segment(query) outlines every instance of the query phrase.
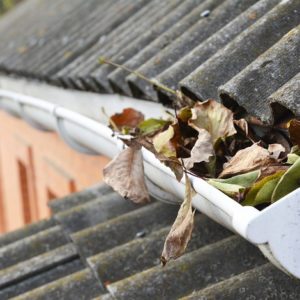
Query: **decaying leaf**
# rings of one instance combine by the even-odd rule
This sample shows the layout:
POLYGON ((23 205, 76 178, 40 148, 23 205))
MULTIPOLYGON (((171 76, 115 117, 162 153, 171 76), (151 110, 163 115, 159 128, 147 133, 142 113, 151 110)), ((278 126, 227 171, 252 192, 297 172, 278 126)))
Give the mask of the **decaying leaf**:
POLYGON ((143 135, 149 135, 154 133, 164 128, 164 127, 170 122, 165 120, 159 119, 150 118, 141 122, 138 126, 138 127, 143 135))
POLYGON ((191 151, 191 154, 189 158, 187 158, 183 159, 184 165, 187 169, 191 169, 194 165, 196 163, 203 162, 201 161, 209 162, 209 158, 213 155, 214 155, 214 151, 212 143, 210 134, 205 130, 203 129, 199 129, 199 131, 198 138, 191 151))
POLYGON ((109 185, 122 196, 127 198, 136 203, 145 203, 150 201, 148 190, 146 184, 145 185, 143 160, 141 150, 139 149, 129 147, 125 149, 106 166, 103 171, 104 177, 104 181, 109 185))
POLYGON ((294 119, 290 121, 289 126, 289 132, 291 140, 293 144, 298 146, 299 148, 300 146, 300 120, 298 120, 294 119))
POLYGON ((212 143, 215 144, 219 140, 235 134, 236 132, 233 121, 233 113, 223 105, 211 99, 204 102, 197 102, 192 109, 192 116, 189 122, 190 126, 197 130, 202 129, 207 130, 210 134, 212 139, 212 143))
POLYGON ((171 170, 174 174, 177 180, 180 182, 183 176, 183 167, 178 158, 174 157, 168 157, 161 154, 156 151, 153 144, 153 139, 145 136, 146 137, 140 137, 130 140, 132 141, 128 144, 133 144, 142 146, 146 149, 153 153, 157 159, 169 168, 171 169, 171 170))
POLYGON ((300 187, 300 159, 298 159, 286 172, 280 179, 272 195, 272 202, 274 202, 280 199, 289 193, 300 187))
POLYGON ((268 150, 256 144, 254 144, 247 148, 240 150, 236 154, 229 162, 221 173, 219 177, 221 178, 231 176, 237 174, 245 173, 271 164, 276 162, 276 159, 274 159, 268 150))
POLYGON ((249 129, 248 124, 246 120, 242 118, 243 119, 235 120, 234 119, 234 124, 238 126, 245 134, 247 137, 249 134, 249 129))
POLYGON ((229 196, 239 201, 241 199, 242 199, 244 193, 246 189, 253 185, 254 183, 258 178, 260 174, 260 172, 256 170, 248 173, 235 176, 230 178, 224 179, 209 179, 208 182, 209 183, 229 196))
POLYGON ((170 259, 175 259, 179 257, 184 253, 191 236, 194 224, 194 213, 192 210, 192 199, 194 192, 190 181, 186 175, 186 183, 185 198, 179 210, 175 221, 165 241, 164 248, 161 257, 161 261, 164 266, 170 259))
POLYGON ((176 149, 174 143, 173 144, 171 140, 172 140, 175 134, 174 128, 170 125, 166 131, 161 132, 154 137, 153 142, 154 147, 157 152, 162 154, 167 157, 176 157, 176 149))
POLYGON ((192 112, 190 107, 184 107, 180 109, 177 113, 177 118, 184 122, 188 122, 188 121, 192 116, 192 112))
POLYGON ((134 128, 138 126, 143 120, 144 122, 144 115, 140 112, 132 108, 126 108, 120 113, 114 114, 114 115, 110 117, 110 122, 116 131, 117 128, 120 132, 125 128, 134 128))
POLYGON ((268 150, 271 156, 272 157, 277 160, 283 151, 284 152, 285 152, 285 148, 280 144, 271 144, 268 146, 268 150))

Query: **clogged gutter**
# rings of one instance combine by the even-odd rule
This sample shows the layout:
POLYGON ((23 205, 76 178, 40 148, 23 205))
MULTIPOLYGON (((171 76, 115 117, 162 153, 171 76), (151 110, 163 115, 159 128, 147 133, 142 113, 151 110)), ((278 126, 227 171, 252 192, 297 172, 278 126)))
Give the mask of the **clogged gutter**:
MULTIPOLYGON (((159 160, 173 171, 179 182, 185 174, 190 174, 203 179, 243 205, 250 205, 261 209, 274 202, 296 189, 300 186, 300 121, 295 119, 286 120, 278 126, 268 127, 251 117, 234 113, 229 109, 212 99, 202 102, 193 102, 177 91, 177 103, 184 103, 189 104, 174 111, 174 115, 170 115, 168 119, 145 119, 142 113, 130 108, 109 118, 110 126, 127 147, 104 169, 104 180, 123 196, 137 203, 144 203, 150 200, 144 178, 141 150, 142 146, 152 152, 159 160)), ((167 238, 161 259, 163 264, 172 258, 176 258, 183 254, 191 235, 193 226, 193 215, 191 202, 193 190, 186 175, 186 196, 175 221, 167 238)))

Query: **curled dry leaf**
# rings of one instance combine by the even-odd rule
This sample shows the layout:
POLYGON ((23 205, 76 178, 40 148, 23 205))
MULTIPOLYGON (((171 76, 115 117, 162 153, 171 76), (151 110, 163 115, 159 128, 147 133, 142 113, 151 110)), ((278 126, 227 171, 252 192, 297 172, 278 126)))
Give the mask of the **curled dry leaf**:
POLYGON ((211 99, 204 102, 197 102, 192 109, 192 116, 188 124, 196 130, 203 129, 207 130, 210 134, 212 139, 212 143, 214 144, 221 138, 225 138, 229 136, 234 135, 236 132, 233 121, 233 113, 223 105, 211 99))
POLYGON ((153 153, 158 160, 169 168, 171 169, 171 170, 174 174, 177 180, 180 182, 183 176, 183 167, 178 158, 174 157, 168 157, 164 155, 157 152, 154 147, 153 143, 153 139, 150 137, 145 136, 143 137, 138 137, 133 139, 129 142, 127 142, 127 145, 137 145, 142 146, 146 149, 153 153))
POLYGON ((277 160, 283 151, 284 152, 285 152, 285 148, 280 144, 270 144, 268 148, 268 150, 271 156, 272 157, 277 160))
POLYGON ((174 142, 171 140, 173 139, 175 135, 175 131, 173 126, 171 125, 170 125, 167 130, 164 131, 159 133, 154 137, 153 142, 154 147, 157 152, 167 157, 176 157, 176 146, 174 142))
POLYGON ((179 210, 175 221, 165 241, 164 248, 161 257, 161 261, 164 266, 170 259, 175 259, 179 257, 184 253, 191 236, 194 224, 194 213, 192 210, 192 198, 194 194, 194 191, 191 185, 191 182, 186 175, 186 183, 185 198, 179 210))
POLYGON ((136 203, 145 203, 150 201, 149 195, 147 187, 145 183, 143 161, 142 154, 140 149, 129 147, 125 149, 106 166, 103 171, 104 177, 104 181, 109 185, 122 196, 131 200, 136 203))
POLYGON ((197 163, 205 161, 205 162, 209 162, 209 158, 213 155, 214 155, 214 151, 212 143, 210 134, 205 130, 203 129, 199 129, 199 131, 198 138, 191 151, 190 157, 188 158, 183 159, 184 165, 187 169, 189 169, 193 168, 194 164, 197 163))
POLYGON ((276 159, 272 157, 272 156, 268 150, 256 144, 251 145, 253 146, 248 147, 237 152, 235 155, 229 162, 219 176, 220 178, 248 172, 257 169, 259 169, 266 166, 276 162, 276 159))
POLYGON ((249 134, 249 130, 248 123, 245 119, 241 118, 243 119, 235 120, 234 119, 234 124, 240 128, 245 134, 247 137, 249 134))
POLYGON ((300 120, 299 120, 294 119, 290 121, 288 128, 289 128, 289 132, 291 140, 293 144, 298 146, 299 148, 300 146, 300 120))
POLYGON ((122 131, 122 129, 127 128, 134 128, 138 126, 143 120, 144 122, 144 115, 140 112, 132 108, 126 108, 120 113, 115 114, 110 117, 110 122, 113 127, 116 127, 115 130, 122 131))

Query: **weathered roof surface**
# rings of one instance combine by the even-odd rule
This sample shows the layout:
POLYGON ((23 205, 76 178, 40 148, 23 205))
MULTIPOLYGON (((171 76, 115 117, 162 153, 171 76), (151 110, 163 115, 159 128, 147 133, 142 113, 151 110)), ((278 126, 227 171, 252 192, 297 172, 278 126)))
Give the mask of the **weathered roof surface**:
POLYGON ((88 1, 72 0, 27 0, 0 20, 0 70, 12 74, 41 79, 64 87, 97 92, 116 92, 132 96, 170 104, 173 98, 163 91, 156 91, 153 86, 134 75, 108 65, 99 65, 98 60, 99 56, 105 56, 118 63, 123 64, 175 89, 179 88, 186 94, 194 99, 218 98, 228 106, 240 105, 251 113, 267 123, 276 122, 283 114, 292 113, 300 117, 300 93, 299 89, 300 55, 299 25, 300 21, 300 0, 174 0, 170 1, 148 0, 92 0, 88 1))
POLYGON ((138 206, 123 199, 107 186, 103 184, 49 203, 54 216, 49 220, 37 223, 0 237, 0 299, 36 300, 70 299, 134 299, 178 299, 182 297, 189 299, 274 299, 298 299, 300 295, 300 284, 298 280, 292 279, 268 263, 257 248, 218 225, 203 215, 196 214, 194 232, 186 253, 176 261, 172 261, 163 268, 159 260, 165 238, 176 215, 178 207, 154 201, 146 206, 138 206))

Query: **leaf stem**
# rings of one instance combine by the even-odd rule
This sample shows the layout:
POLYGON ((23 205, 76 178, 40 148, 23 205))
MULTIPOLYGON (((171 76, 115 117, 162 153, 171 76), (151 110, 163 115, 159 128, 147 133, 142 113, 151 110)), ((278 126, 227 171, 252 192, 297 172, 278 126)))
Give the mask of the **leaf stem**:
POLYGON ((108 64, 113 66, 117 68, 120 68, 128 72, 133 74, 151 84, 154 85, 160 89, 172 94, 176 95, 176 91, 162 84, 155 80, 151 79, 148 78, 141 73, 135 70, 129 68, 124 65, 122 65, 112 61, 111 60, 104 57, 100 57, 99 59, 99 63, 102 64, 108 64))

